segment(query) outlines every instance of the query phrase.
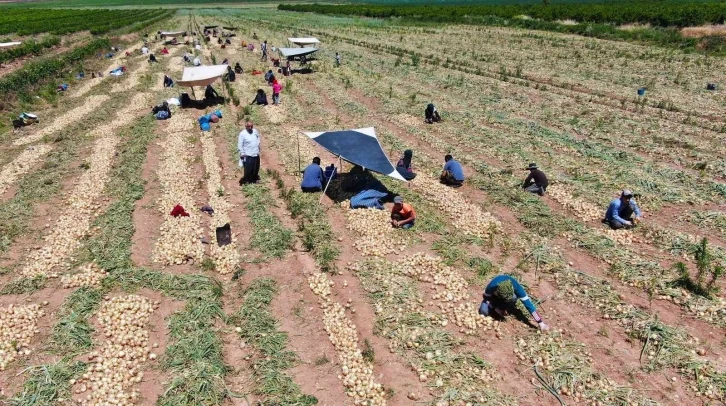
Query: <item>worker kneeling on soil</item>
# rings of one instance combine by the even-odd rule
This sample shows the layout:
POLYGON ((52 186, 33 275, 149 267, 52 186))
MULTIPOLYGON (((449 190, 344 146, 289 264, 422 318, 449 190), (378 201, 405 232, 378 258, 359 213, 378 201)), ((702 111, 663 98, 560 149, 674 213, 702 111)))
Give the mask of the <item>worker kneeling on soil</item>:
POLYGON ((453 159, 452 155, 447 154, 444 159, 445 159, 445 164, 442 171, 440 178, 440 182, 447 185, 458 187, 462 185, 464 181, 465 177, 464 178, 463 168, 459 162, 453 159))
POLYGON ((544 172, 539 169, 535 163, 530 163, 527 169, 530 173, 525 180, 522 186, 525 191, 538 194, 539 196, 543 196, 546 191, 548 184, 548 180, 544 172))
POLYGON ((517 300, 521 300, 523 304, 533 317, 542 331, 550 330, 537 311, 535 306, 520 283, 514 278, 508 275, 499 275, 492 279, 485 289, 483 296, 483 300, 480 306, 479 314, 486 316, 494 316, 494 312, 497 316, 503 317, 516 307, 517 300))
POLYGON ((409 229, 414 226, 416 218, 416 213, 412 206, 412 205, 403 202, 403 198, 397 195, 394 199, 394 205, 391 214, 391 225, 395 228, 409 229))
POLYGON ((323 184, 324 176, 323 171, 320 165, 321 161, 319 157, 314 157, 311 164, 309 164, 304 170, 301 185, 302 192, 307 193, 313 193, 322 191, 323 187, 322 182, 323 184))
POLYGON ((605 217, 602 222, 609 225, 614 230, 625 228, 626 229, 634 227, 636 223, 640 221, 642 217, 642 213, 635 200, 631 191, 626 189, 622 191, 620 197, 611 201, 606 212, 605 217), (632 218, 634 214, 636 218, 632 218))

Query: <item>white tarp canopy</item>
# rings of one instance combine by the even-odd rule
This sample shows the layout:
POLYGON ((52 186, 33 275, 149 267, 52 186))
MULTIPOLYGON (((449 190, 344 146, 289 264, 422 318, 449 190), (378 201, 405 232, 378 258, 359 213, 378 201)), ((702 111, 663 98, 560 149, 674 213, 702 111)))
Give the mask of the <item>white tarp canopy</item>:
POLYGON ((161 31, 160 35, 161 34, 163 36, 172 36, 181 35, 185 33, 185 31, 161 31))
POLYGON ((309 55, 319 50, 316 48, 278 48, 281 55, 286 58, 293 57, 297 57, 309 55))
POLYGON ((16 46, 22 44, 22 42, 14 41, 15 42, 0 43, 0 48, 3 48, 16 46))
POLYGON ((288 38, 288 41, 294 44, 302 46, 309 45, 317 44, 321 42, 318 39, 313 37, 308 37, 310 38, 288 38))
POLYGON ((185 67, 183 72, 182 79, 176 83, 186 87, 201 86, 207 86, 223 76, 227 71, 228 65, 213 65, 211 66, 185 67))

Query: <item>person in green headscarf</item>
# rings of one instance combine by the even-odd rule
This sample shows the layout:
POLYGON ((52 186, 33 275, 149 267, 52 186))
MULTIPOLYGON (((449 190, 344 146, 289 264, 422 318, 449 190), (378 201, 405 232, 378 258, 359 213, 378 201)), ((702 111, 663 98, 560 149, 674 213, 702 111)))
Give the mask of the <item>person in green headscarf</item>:
POLYGON ((505 316, 508 312, 516 306, 517 300, 521 300, 526 309, 530 312, 542 331, 550 330, 537 311, 535 306, 520 283, 514 277, 507 275, 497 275, 487 286, 483 295, 483 300, 480 306, 479 313, 483 315, 488 316, 494 312, 500 316, 505 316))

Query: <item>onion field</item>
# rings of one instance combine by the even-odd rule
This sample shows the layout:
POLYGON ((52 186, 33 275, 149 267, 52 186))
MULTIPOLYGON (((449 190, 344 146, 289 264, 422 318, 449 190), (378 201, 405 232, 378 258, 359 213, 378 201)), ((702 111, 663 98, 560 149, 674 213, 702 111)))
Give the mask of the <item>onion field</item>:
POLYGON ((721 57, 638 44, 516 28, 455 24, 399 24, 395 21, 250 8, 182 10, 149 26, 148 30, 202 32, 204 26, 237 27, 231 45, 169 46, 170 54, 161 56, 163 41, 150 38, 149 47, 160 63, 148 64, 139 34, 118 41, 133 55, 91 61, 100 72, 126 65, 126 75, 72 81, 57 103, 39 107, 40 122, 0 136, 0 402, 12 405, 367 405, 619 405, 722 405, 726 400, 726 298, 722 272, 726 264, 726 95, 726 61, 721 57), (390 210, 349 209, 350 190, 344 180, 332 182, 327 196, 300 192, 300 171, 317 155, 325 165, 340 161, 300 132, 375 127, 382 147, 394 163, 410 148, 417 177, 406 183, 369 172, 365 174, 415 207, 418 221, 409 231, 390 228, 390 210), (227 103, 202 110, 174 108, 170 119, 155 121, 150 108, 189 89, 162 87, 163 74, 181 80, 186 50, 208 65, 239 62, 244 71, 234 82, 214 82, 227 103), (313 36, 322 41, 310 73, 276 74, 283 87, 280 105, 248 106, 258 88, 272 93, 260 72, 275 68, 260 59, 259 42, 285 48, 288 37, 313 36), (477 314, 485 285, 498 274, 514 275, 524 286, 551 330, 541 333, 525 311, 502 319, 477 314), (241 187, 237 136, 249 119, 262 134, 260 182, 241 187), (646 216, 636 228, 614 231, 600 223, 608 204, 623 188, 632 190, 646 216), (437 181, 447 153, 462 163, 467 179, 461 188, 450 188, 437 181), (547 173, 551 184, 542 198, 520 188, 532 161, 547 173), (220 108, 223 117, 205 133, 196 118, 220 108), (444 120, 426 125, 423 115, 427 103, 434 103, 444 120), (216 229, 231 226, 231 243, 219 246, 216 229), (189 216, 169 215, 178 203, 189 216), (256 44, 251 52, 241 42, 256 44), (213 216, 200 209, 211 205, 213 216))

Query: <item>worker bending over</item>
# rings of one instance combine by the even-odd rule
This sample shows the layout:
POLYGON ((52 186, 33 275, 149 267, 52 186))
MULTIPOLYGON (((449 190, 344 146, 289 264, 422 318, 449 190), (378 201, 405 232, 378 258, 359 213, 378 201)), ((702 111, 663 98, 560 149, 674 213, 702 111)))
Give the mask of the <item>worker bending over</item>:
POLYGON ((394 205, 391 214, 391 225, 395 228, 409 229, 414 226, 416 218, 416 214, 411 204, 405 203, 404 204, 402 196, 396 196, 394 199, 394 205))
POLYGON ((641 211, 633 197, 632 191, 626 189, 621 192, 620 197, 611 201, 606 212, 605 217, 602 222, 607 224, 614 230, 625 228, 632 228, 636 223, 640 221, 643 216, 641 211), (634 214, 636 218, 632 218, 634 214))
POLYGON ((453 159, 452 155, 448 154, 444 157, 445 163, 440 178, 441 183, 455 187, 459 187, 463 184, 465 177, 464 178, 463 168, 459 162, 453 159))
POLYGON ((538 194, 539 196, 543 196, 548 186, 548 180, 544 172, 539 169, 535 163, 530 163, 527 169, 530 173, 525 180, 522 187, 525 191, 538 194))
POLYGON ((540 329, 544 331, 549 329, 537 311, 535 306, 520 283, 514 277, 507 275, 499 275, 492 279, 485 289, 483 296, 483 300, 480 306, 479 313, 486 316, 493 316, 492 312, 503 317, 516 307, 517 300, 521 300, 526 309, 528 310, 538 324, 540 329))

